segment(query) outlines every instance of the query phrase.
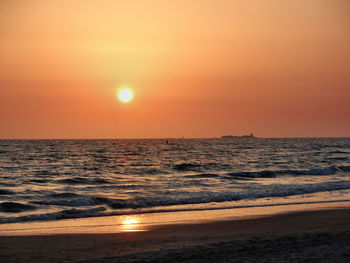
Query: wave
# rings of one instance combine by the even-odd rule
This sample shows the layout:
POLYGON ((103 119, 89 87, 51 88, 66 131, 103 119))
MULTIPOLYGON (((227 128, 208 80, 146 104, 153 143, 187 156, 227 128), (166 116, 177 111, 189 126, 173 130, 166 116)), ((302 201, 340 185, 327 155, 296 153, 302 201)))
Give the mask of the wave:
POLYGON ((182 177, 189 178, 218 178, 222 177, 218 174, 206 173, 202 173, 204 174, 197 174, 189 175, 185 175, 182 177))
POLYGON ((173 165, 173 170, 178 171, 193 171, 200 172, 198 171, 217 170, 225 170, 230 169, 231 166, 229 164, 225 164, 218 162, 214 162, 201 164, 195 163, 190 163, 186 162, 188 163, 182 163, 173 165))
POLYGON ((33 172, 38 176, 57 176, 57 173, 49 170, 40 170, 33 172))
MULTIPOLYGON (((174 205, 188 205, 216 203, 243 200, 252 200, 262 198, 285 197, 289 196, 310 194, 320 192, 350 189, 350 181, 338 181, 334 182, 327 182, 315 184, 298 184, 290 185, 276 184, 263 186, 259 185, 243 191, 215 192, 190 192, 180 195, 168 195, 145 197, 137 197, 127 200, 106 198, 95 196, 88 196, 69 199, 70 193, 62 193, 61 197, 69 198, 68 200, 64 199, 44 201, 34 201, 29 204, 24 204, 12 202, 6 202, 0 203, 0 212, 15 213, 32 210, 39 208, 30 204, 41 205, 78 206, 90 206, 90 208, 80 208, 66 209, 56 212, 41 214, 36 214, 17 217, 4 217, 0 218, 0 223, 20 222, 24 221, 49 220, 102 216, 110 215, 143 213, 148 211, 151 208, 153 212, 168 211, 173 211, 179 209, 174 205)), ((191 210, 194 208, 188 207, 183 209, 191 210)))
POLYGON ((337 182, 332 182, 313 184, 297 184, 291 185, 273 184, 271 185, 250 187, 249 189, 241 191, 221 192, 212 192, 206 191, 193 193, 189 192, 183 194, 142 197, 134 197, 136 198, 126 200, 122 199, 116 199, 94 196, 88 196, 70 199, 66 199, 39 201, 32 201, 31 204, 42 205, 76 206, 88 206, 105 205, 113 210, 124 209, 140 209, 145 208, 178 205, 196 204, 218 202, 222 202, 275 197, 282 197, 315 193, 320 192, 350 189, 350 181, 339 181, 337 182))
POLYGON ((68 192, 63 192, 65 193, 55 193, 47 195, 47 197, 52 198, 67 198, 78 197, 81 195, 77 194, 68 192))
POLYGON ((81 197, 83 198, 64 199, 52 200, 34 201, 30 201, 31 204, 39 205, 43 205, 52 206, 52 205, 59 206, 73 207, 84 206, 92 206, 97 204, 97 202, 93 198, 85 197, 87 198, 81 197))
POLYGON ((173 168, 175 169, 173 170, 182 171, 190 171, 197 170, 202 166, 198 164, 188 163, 182 163, 180 164, 175 164, 173 168))
POLYGON ((29 180, 26 182, 32 183, 36 183, 40 184, 43 183, 47 183, 51 181, 52 180, 46 179, 31 179, 33 180, 29 180))
POLYGON ((17 217, 0 218, 0 223, 12 223, 16 222, 37 221, 47 221, 64 219, 77 218, 92 217, 109 215, 101 212, 107 211, 105 207, 96 207, 98 208, 82 209, 70 209, 64 210, 57 212, 38 214, 29 215, 17 217))
POLYGON ((350 152, 346 151, 342 151, 337 150, 335 151, 331 151, 327 153, 329 154, 349 154, 350 152))
POLYGON ((348 157, 344 156, 341 156, 337 157, 329 157, 326 159, 333 161, 333 160, 336 161, 344 161, 348 160, 348 157))
POLYGON ((344 171, 349 172, 350 172, 350 166, 340 166, 339 168, 344 171))
POLYGON ((277 184, 257 187, 242 191, 222 192, 207 192, 189 193, 185 195, 159 196, 155 197, 136 198, 129 200, 116 200, 110 199, 106 200, 108 206, 113 209, 120 209, 131 208, 133 209, 175 205, 198 204, 204 203, 221 202, 233 201, 273 197, 282 197, 315 193, 320 192, 350 189, 350 181, 342 181, 340 182, 331 182, 306 185, 305 184, 285 185, 277 184))
MULTIPOLYGON (((236 177, 259 178, 271 178, 279 176, 292 175, 292 176, 303 175, 332 175, 338 172, 350 172, 350 166, 332 166, 328 167, 319 168, 303 169, 294 169, 272 170, 250 171, 227 172, 226 176, 236 177)), ((194 163, 181 163, 173 166, 173 169, 177 171, 188 172, 192 171, 195 172, 205 172, 199 175, 186 175, 183 177, 194 178, 198 177, 201 178, 216 177, 220 177, 219 175, 211 173, 207 173, 204 171, 220 168, 219 170, 223 171, 228 169, 229 167, 226 165, 223 167, 214 163, 204 164, 202 165, 194 163)), ((333 159, 340 160, 346 160, 348 157, 336 157, 333 159)))
POLYGON ((293 176, 314 175, 331 175, 335 174, 339 171, 344 172, 350 172, 350 166, 340 166, 338 167, 333 166, 326 168, 304 169, 297 169, 275 170, 266 170, 254 172, 240 172, 226 173, 227 176, 236 177, 260 178, 271 178, 281 176, 286 176, 290 175, 293 176))
POLYGON ((4 202, 0 203, 0 212, 15 213, 23 212, 26 211, 35 210, 36 208, 35 206, 22 204, 23 203, 9 202, 4 202))
POLYGON ((57 179, 56 183, 70 184, 72 185, 79 184, 109 184, 113 183, 105 179, 97 178, 90 178, 76 177, 72 177, 74 178, 69 178, 58 180, 57 179))
POLYGON ((77 207, 81 207, 101 205, 105 205, 110 208, 115 209, 132 208, 136 208, 135 204, 129 204, 120 199, 114 199, 102 197, 94 196, 84 196, 80 195, 72 196, 70 196, 74 198, 69 198, 68 195, 64 196, 64 194, 59 196, 64 198, 63 199, 45 200, 35 201, 31 201, 29 202, 30 204, 50 206, 54 205, 56 206, 77 207))
POLYGON ((318 175, 322 176, 335 174, 338 172, 350 172, 350 166, 333 166, 324 168, 302 169, 295 169, 273 170, 251 171, 243 172, 245 171, 234 172, 230 172, 222 174, 209 173, 191 174, 186 174, 182 176, 185 178, 215 178, 232 179, 232 178, 240 180, 254 178, 273 178, 281 176, 300 176, 311 175, 315 176, 318 175))
POLYGON ((13 195, 16 194, 12 191, 4 189, 0 189, 0 195, 13 195))

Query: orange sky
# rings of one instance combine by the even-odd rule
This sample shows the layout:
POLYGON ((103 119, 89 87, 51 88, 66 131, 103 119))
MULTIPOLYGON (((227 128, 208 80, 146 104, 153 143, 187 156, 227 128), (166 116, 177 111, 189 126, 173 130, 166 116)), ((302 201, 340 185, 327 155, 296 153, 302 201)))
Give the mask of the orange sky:
POLYGON ((92 138, 213 137, 228 134, 239 135, 252 132, 261 137, 340 136, 350 136, 350 1, 346 0, 179 0, 175 1, 159 0, 130 1, 96 0, 32 0, 0 0, 0 138, 92 138), (133 90, 135 97, 131 103, 123 104, 116 99, 117 87, 128 84, 133 90))

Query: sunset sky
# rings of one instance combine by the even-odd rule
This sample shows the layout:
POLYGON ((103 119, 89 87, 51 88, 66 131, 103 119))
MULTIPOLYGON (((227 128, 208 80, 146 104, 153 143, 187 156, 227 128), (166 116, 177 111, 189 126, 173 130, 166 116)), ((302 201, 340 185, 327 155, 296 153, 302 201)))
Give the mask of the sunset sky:
POLYGON ((346 0, 170 0, 119 1, 95 0, 0 0, 0 138, 104 138, 213 137, 230 134, 240 135, 252 132, 260 137, 350 136, 350 1, 346 0), (116 98, 119 87, 129 87, 134 93, 133 101, 124 104, 116 98))

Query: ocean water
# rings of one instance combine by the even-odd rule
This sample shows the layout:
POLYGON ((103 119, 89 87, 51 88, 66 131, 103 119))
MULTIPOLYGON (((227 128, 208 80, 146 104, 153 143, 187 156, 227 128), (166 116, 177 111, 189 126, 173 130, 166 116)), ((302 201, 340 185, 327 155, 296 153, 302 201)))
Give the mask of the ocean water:
POLYGON ((281 205, 326 202, 334 202, 350 200, 350 138, 311 138, 289 139, 170 139, 168 145, 164 139, 126 140, 0 140, 0 223, 5 223, 98 216, 161 212, 203 210, 260 206, 265 207, 281 205))

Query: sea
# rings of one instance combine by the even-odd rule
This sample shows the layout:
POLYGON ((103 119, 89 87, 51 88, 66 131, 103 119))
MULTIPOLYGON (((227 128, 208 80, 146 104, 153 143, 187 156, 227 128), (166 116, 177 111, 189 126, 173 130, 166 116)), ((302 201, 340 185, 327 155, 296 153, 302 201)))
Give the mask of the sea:
POLYGON ((46 221, 64 219, 163 212, 232 209, 248 207, 268 207, 295 204, 326 203, 350 201, 350 138, 213 138, 211 139, 129 139, 107 140, 0 140, 0 224, 37 221, 46 221))

